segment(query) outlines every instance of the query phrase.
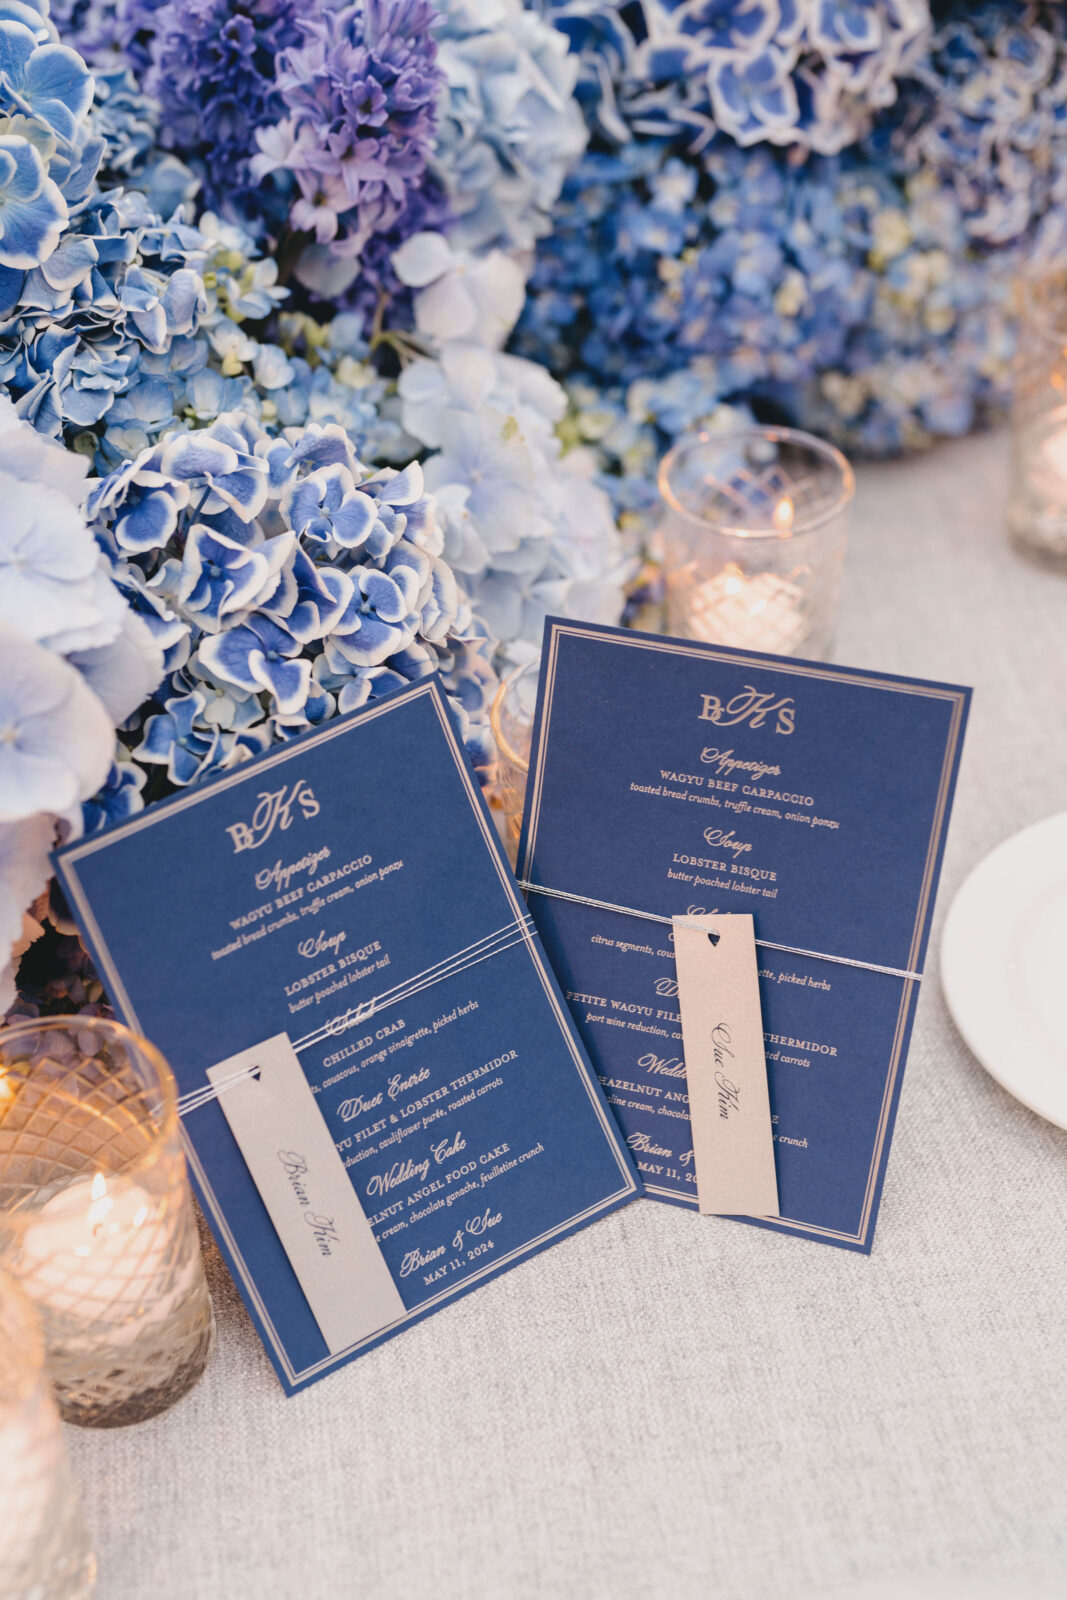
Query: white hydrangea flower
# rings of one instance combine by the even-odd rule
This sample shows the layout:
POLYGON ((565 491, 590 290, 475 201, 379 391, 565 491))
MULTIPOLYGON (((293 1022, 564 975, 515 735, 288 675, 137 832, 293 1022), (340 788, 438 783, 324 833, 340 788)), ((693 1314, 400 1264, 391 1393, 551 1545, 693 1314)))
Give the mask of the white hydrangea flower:
POLYGON ((527 251, 552 228, 552 210, 566 177, 585 150, 588 134, 574 91, 580 64, 563 32, 518 0, 437 0, 443 23, 438 34, 438 65, 446 80, 439 103, 438 137, 432 167, 448 195, 453 218, 448 232, 458 247, 481 251, 494 246, 527 251))
POLYGON ((103 705, 75 668, 45 647, 0 624, 0 823, 19 822, 41 812, 64 814, 92 795, 105 780, 114 754, 114 727, 103 705))
POLYGON ((456 251, 441 233, 424 232, 412 235, 393 255, 393 265, 402 282, 419 291, 415 296, 415 316, 417 332, 433 341, 460 339, 495 349, 504 345, 520 315, 525 301, 525 275, 520 265, 502 250, 494 249, 481 256, 465 251, 456 251))
POLYGON ((39 814, 17 822, 0 824, 0 1018, 15 1000, 15 965, 24 941, 26 910, 46 886, 51 872, 49 853, 54 843, 55 823, 51 815, 39 814))
POLYGON ((438 358, 416 360, 405 369, 399 384, 404 429, 434 452, 425 463, 426 485, 435 499, 443 533, 445 559, 464 579, 476 611, 498 640, 502 662, 516 664, 538 653, 545 615, 553 613, 615 623, 621 614, 628 567, 607 494, 594 482, 592 457, 580 450, 564 456, 556 428, 566 409, 566 394, 542 367, 462 340, 443 343, 438 358))

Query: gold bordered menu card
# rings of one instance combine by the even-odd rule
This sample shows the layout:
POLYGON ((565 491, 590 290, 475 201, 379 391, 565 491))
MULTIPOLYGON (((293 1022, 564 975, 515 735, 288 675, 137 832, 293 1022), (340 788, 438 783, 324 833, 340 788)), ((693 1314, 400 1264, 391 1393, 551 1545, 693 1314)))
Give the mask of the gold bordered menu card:
MULTIPOLYGON (((696 1207, 697 1196, 672 918, 742 912, 753 917, 777 1180, 778 1214, 743 1219, 864 1252, 870 1249, 924 958, 970 695, 962 688, 549 618, 546 630, 518 874, 563 990, 651 1198, 696 1207)), ((719 1114, 731 1115, 727 1090, 719 1114)))
POLYGON ((56 867, 119 1014, 161 1047, 177 1074, 187 1153, 202 1203, 283 1384, 290 1393, 640 1193, 639 1180, 533 929, 436 678, 428 678, 58 854, 56 867))

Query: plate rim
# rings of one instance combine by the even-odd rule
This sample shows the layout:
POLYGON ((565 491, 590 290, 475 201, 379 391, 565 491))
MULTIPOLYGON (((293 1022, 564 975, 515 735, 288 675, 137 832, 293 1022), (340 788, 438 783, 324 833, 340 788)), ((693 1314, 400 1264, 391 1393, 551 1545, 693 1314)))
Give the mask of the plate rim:
MULTIPOLYGON (((1013 1098, 1052 1125, 1067 1130, 1067 1080, 1058 1097, 1051 1100, 1020 1089, 1016 1079, 1004 1073, 965 1019, 967 1006, 960 1007, 960 986, 956 980, 955 951, 960 928, 975 888, 1009 856, 1033 835, 1047 831, 1052 834, 1062 831, 1067 838, 1067 811, 1060 811, 1030 824, 1005 838, 976 863, 959 886, 948 909, 939 944, 941 988, 951 1017, 966 1046, 982 1068, 1013 1098)), ((1023 904, 1010 908, 1021 912, 1023 904)))

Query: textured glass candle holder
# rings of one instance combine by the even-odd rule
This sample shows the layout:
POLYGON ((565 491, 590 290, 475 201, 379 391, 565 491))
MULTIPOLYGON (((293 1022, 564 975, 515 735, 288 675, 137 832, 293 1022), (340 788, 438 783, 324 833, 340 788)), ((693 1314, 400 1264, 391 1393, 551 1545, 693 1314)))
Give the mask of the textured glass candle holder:
POLYGON ((18 1024, 0 1032, 0 1263, 34 1302, 41 1316, 48 1367, 63 1418, 81 1424, 112 1427, 142 1421, 168 1408, 199 1380, 211 1351, 214 1325, 179 1132, 175 1084, 168 1067, 154 1047, 113 1021, 73 1017, 18 1024))
POLYGON ((61 1424, 45 1371, 43 1342, 36 1312, 10 1279, 0 1273, 0 1600, 81 1600, 92 1592, 96 1568, 82 1520, 80 1504, 70 1470, 61 1424))
POLYGON ((658 477, 664 512, 659 534, 665 577, 666 627, 669 634, 776 654, 824 657, 832 640, 854 483, 852 468, 837 449, 809 435, 789 428, 761 427, 718 435, 700 434, 681 441, 663 460, 658 477))
POLYGON ((521 829, 539 674, 540 659, 536 658, 514 670, 502 680, 491 707, 491 725, 498 752, 493 790, 493 804, 502 816, 505 848, 511 864, 515 865, 521 829))
POLYGON ((1017 548, 1046 565, 1067 569, 1067 279, 1052 279, 1026 284, 1021 295, 1012 420, 1012 459, 1008 511, 1009 535, 1017 548))

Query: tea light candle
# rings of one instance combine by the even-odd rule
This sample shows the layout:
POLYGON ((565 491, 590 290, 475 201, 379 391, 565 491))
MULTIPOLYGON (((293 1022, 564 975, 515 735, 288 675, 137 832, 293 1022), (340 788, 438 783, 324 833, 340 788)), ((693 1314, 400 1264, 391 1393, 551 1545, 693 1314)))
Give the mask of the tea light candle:
MULTIPOLYGON (((799 587, 774 571, 762 571, 748 577, 739 565, 730 561, 722 570, 683 597, 687 635, 730 646, 755 649, 765 653, 788 654, 799 648, 808 628, 799 587)), ((796 512, 792 496, 782 493, 776 499, 768 520, 774 533, 785 540, 791 536, 796 512)))
POLYGON ((173 1404, 199 1379, 211 1352, 214 1327, 181 1142, 176 1087, 166 1063, 151 1044, 104 1017, 40 1018, 0 1030, 0 1117, 3 1127, 0 1175, 0 1263, 38 1309, 48 1376, 62 1418, 85 1426, 118 1426, 146 1420, 173 1404))
POLYGON ((747 578, 738 566, 731 563, 712 578, 695 588, 686 599, 688 634, 706 641, 778 654, 789 654, 799 646, 807 628, 800 589, 783 577, 766 571, 747 578))
POLYGON ((133 1181, 111 1178, 100 1172, 91 1179, 79 1179, 50 1197, 26 1231, 17 1274, 23 1288, 48 1317, 95 1325, 94 1342, 100 1337, 100 1324, 105 1324, 108 1344, 132 1343, 148 1324, 166 1320, 183 1294, 198 1280, 199 1263, 191 1256, 183 1272, 159 1295, 158 1282, 168 1280, 173 1229, 166 1213, 143 1187, 133 1181))
POLYGON ((663 460, 657 477, 664 511, 658 539, 663 569, 666 629, 676 636, 783 655, 824 656, 830 649, 855 475, 837 449, 800 430, 767 425, 719 433, 706 432, 682 438, 663 460))

